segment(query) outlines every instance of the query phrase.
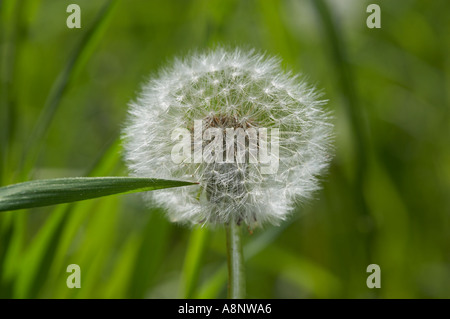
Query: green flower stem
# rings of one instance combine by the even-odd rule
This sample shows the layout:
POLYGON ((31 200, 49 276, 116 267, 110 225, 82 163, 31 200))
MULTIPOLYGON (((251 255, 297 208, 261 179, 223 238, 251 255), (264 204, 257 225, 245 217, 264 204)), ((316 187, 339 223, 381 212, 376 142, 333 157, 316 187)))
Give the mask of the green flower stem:
POLYGON ((241 299, 245 298, 245 292, 246 288, 245 275, 243 251, 242 246, 242 242, 241 227, 234 220, 227 225, 226 229, 227 245, 228 267, 228 275, 229 279, 228 284, 228 299, 241 299))

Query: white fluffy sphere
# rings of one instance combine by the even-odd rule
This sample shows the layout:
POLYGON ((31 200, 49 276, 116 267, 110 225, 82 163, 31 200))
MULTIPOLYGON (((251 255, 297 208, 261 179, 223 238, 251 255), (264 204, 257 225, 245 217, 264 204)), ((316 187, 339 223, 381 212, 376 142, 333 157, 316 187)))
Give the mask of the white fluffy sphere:
MULTIPOLYGON (((128 122, 124 130, 125 159, 134 176, 197 181, 199 185, 149 192, 144 195, 151 204, 164 207, 171 221, 192 224, 205 223, 220 224, 232 221, 243 222, 253 228, 267 222, 277 224, 286 218, 296 202, 306 200, 318 187, 318 178, 327 167, 330 159, 330 144, 333 126, 316 91, 296 76, 283 71, 279 60, 251 51, 218 49, 177 60, 144 85, 140 96, 130 105, 128 122), (261 128, 267 129, 267 145, 271 147, 268 158, 274 163, 272 172, 264 173, 264 163, 250 161, 249 134, 245 140, 246 160, 242 164, 231 151, 231 162, 206 161, 208 145, 212 140, 204 139, 207 128, 219 129, 226 137, 226 129, 244 130, 252 128, 261 136, 261 128), (174 138, 177 129, 192 132, 188 151, 183 161, 174 161, 173 152, 179 140, 174 138), (204 153, 200 163, 193 160, 195 145, 199 145, 204 153), (195 139, 195 120, 203 125, 199 135, 203 140, 198 144, 195 139), (274 134, 276 128, 279 133, 277 140, 274 134)), ((208 156, 220 155, 224 159, 232 147, 235 155, 239 144, 237 140, 228 145, 224 141, 213 145, 223 147, 223 154, 215 149, 208 156)), ((255 145, 259 148, 263 145, 264 140, 258 139, 255 145)))

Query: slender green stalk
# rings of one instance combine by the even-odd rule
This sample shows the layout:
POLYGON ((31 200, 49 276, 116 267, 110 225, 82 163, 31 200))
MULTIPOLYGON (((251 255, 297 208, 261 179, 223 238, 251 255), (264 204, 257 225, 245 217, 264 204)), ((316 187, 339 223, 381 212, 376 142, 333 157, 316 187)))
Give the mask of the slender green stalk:
POLYGON ((246 283, 245 280, 244 257, 243 256, 241 228, 235 221, 231 221, 226 227, 227 248, 228 266, 228 275, 229 279, 228 284, 228 299, 241 299, 245 298, 246 283))

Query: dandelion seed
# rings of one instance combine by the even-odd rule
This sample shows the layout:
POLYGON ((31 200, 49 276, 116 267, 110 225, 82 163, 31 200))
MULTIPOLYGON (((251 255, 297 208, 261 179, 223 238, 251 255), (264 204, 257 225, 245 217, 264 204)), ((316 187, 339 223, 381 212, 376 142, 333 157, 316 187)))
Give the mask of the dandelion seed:
POLYGON ((199 185, 176 189, 167 189, 150 192, 144 195, 150 203, 165 207, 171 221, 190 224, 222 224, 235 220, 246 224, 251 228, 267 223, 278 224, 289 215, 296 203, 307 199, 319 188, 318 178, 329 165, 332 130, 329 113, 322 108, 325 103, 317 92, 297 77, 283 71, 279 60, 252 51, 246 52, 239 50, 230 51, 220 48, 215 50, 177 60, 173 64, 143 86, 141 96, 130 104, 128 124, 124 130, 126 162, 134 176, 197 181, 199 185), (184 156, 179 162, 173 161, 172 152, 177 141, 172 139, 174 130, 184 130, 192 134, 185 139, 190 145, 179 155, 184 156), (266 168, 275 163, 272 171, 266 168), (262 152, 263 146, 267 148, 266 153, 262 152), (279 152, 273 152, 276 145, 279 152))

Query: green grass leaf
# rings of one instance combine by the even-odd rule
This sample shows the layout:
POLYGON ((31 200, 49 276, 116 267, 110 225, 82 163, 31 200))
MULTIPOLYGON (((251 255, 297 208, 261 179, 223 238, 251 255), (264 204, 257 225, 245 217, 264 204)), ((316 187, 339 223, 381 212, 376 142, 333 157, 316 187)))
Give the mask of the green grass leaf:
POLYGON ((90 27, 84 34, 77 46, 72 50, 70 55, 66 64, 55 81, 48 96, 37 123, 24 150, 23 160, 20 164, 20 169, 25 168, 24 173, 27 174, 29 170, 33 167, 41 149, 43 142, 62 99, 71 82, 77 75, 79 71, 84 66, 91 55, 97 43, 101 40, 101 36, 110 20, 114 8, 117 1, 107 1, 101 9, 90 27))
POLYGON ((181 283, 181 298, 193 298, 198 282, 200 272, 202 265, 203 257, 208 244, 209 236, 209 229, 202 227, 198 227, 193 229, 191 233, 189 242, 186 253, 182 272, 181 283))
POLYGON ((194 183, 182 181, 167 180, 148 178, 118 177, 78 177, 74 178, 63 178, 31 181, 7 186, 0 188, 0 211, 4 211, 45 206, 95 198, 115 194, 148 191, 165 188, 193 185, 194 183))

